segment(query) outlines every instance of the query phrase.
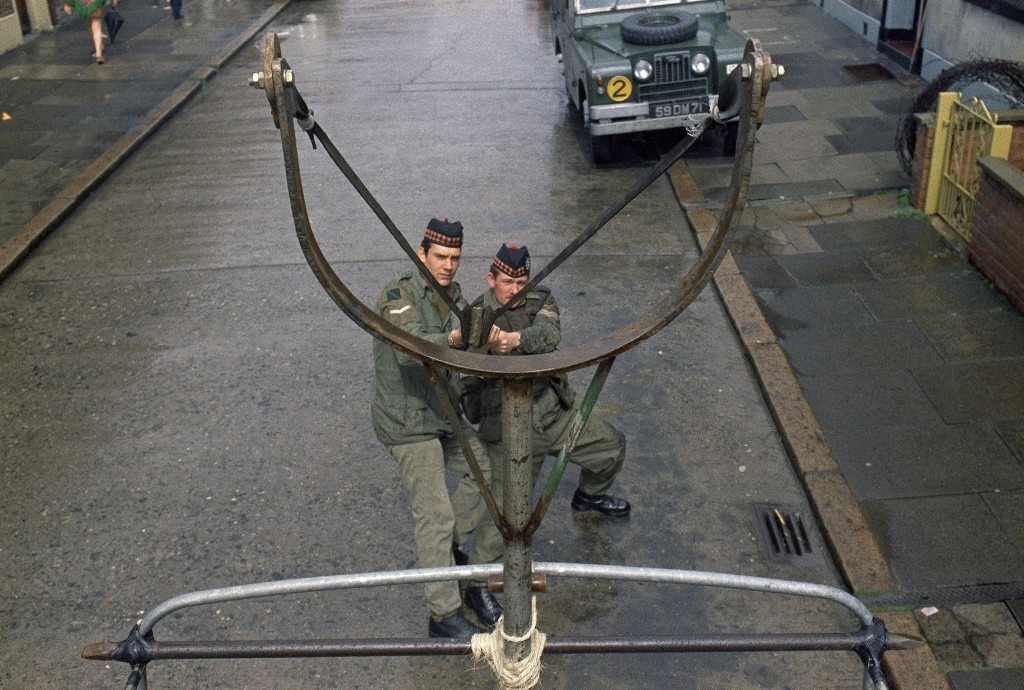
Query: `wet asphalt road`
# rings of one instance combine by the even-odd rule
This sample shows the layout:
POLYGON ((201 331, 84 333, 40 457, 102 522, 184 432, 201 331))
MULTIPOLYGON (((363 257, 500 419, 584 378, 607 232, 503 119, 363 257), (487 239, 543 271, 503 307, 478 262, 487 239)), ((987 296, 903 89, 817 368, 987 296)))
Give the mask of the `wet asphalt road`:
MULTIPOLYGON (((3 482, 0 521, 0 685, 7 687, 121 687, 128 669, 77 658, 85 643, 122 638, 144 610, 183 591, 276 579, 414 567, 411 519, 394 465, 370 427, 371 340, 330 303, 303 262, 292 229, 278 138, 264 96, 246 85, 247 76, 262 65, 262 41, 237 57, 208 89, 147 144, 0 287, 0 400, 3 482)), ((590 164, 583 132, 567 107, 544 2, 295 3, 274 25, 302 93, 333 140, 404 232, 414 243, 430 216, 459 218, 468 230, 460 282, 469 296, 482 291, 489 260, 502 241, 529 245, 537 266, 555 254, 643 172, 637 160, 595 171, 590 164)), ((629 458, 613 491, 633 501, 634 515, 621 523, 571 513, 567 505, 576 479, 571 468, 535 542, 535 559, 722 571, 839 584, 756 385, 717 297, 708 291, 660 334, 618 359, 597 410, 626 432, 629 458), (793 564, 769 561, 755 539, 752 502, 774 502, 804 512, 815 551, 793 564)), ((669 182, 660 179, 547 281, 560 301, 567 345, 625 324, 664 295, 697 254, 669 182)), ((831 605, 778 597, 635 584, 560 580, 540 599, 540 629, 554 636, 842 630, 851 622, 831 605)), ((426 613, 418 587, 288 597, 199 608, 169 617, 156 628, 157 639, 408 637, 425 635, 426 613)), ((544 687, 860 687, 859 665, 851 654, 545 657, 544 687)), ((490 672, 466 659, 389 659, 157 662, 150 669, 151 687, 492 687, 490 672)), ((303 178, 314 227, 342 277, 366 301, 407 265, 398 248, 323 153, 302 144, 303 178)), ((572 378, 583 389, 588 371, 572 378)))

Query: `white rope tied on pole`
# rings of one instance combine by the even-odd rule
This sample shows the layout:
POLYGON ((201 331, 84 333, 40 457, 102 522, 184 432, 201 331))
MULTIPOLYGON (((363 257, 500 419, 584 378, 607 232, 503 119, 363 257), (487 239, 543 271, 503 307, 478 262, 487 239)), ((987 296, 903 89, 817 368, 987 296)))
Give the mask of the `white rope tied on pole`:
POLYGON ((536 627, 537 619, 536 595, 532 597, 532 616, 530 628, 524 635, 519 637, 507 635, 503 629, 504 616, 500 617, 492 633, 480 633, 473 636, 470 643, 475 660, 485 659, 497 677, 501 690, 530 690, 540 682, 541 657, 547 634, 539 632, 536 627), (505 642, 519 643, 527 641, 531 644, 529 654, 521 660, 510 659, 505 656, 505 642))
POLYGON ((690 113, 687 117, 684 127, 688 135, 696 140, 703 132, 706 126, 708 121, 711 117, 709 114, 694 114, 690 113))

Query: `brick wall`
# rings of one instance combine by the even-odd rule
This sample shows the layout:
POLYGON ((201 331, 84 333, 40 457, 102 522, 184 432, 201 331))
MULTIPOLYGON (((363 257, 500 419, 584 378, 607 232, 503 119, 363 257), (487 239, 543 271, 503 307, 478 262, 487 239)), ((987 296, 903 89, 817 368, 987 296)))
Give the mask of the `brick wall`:
POLYGON ((1015 121, 1013 122, 1005 122, 1005 124, 1013 124, 1013 129, 1008 160, 1020 169, 1024 169, 1024 121, 1015 121))
POLYGON ((997 111, 997 115, 999 124, 1005 124, 1013 126, 1008 160, 1018 168, 1024 169, 1024 110, 1011 110, 1009 111, 997 111))
POLYGON ((968 257, 1009 299, 1019 311, 1024 312, 1024 168, 1004 160, 988 157, 980 160, 981 176, 974 213, 968 257))
POLYGON ((915 149, 913 153, 911 179, 911 187, 908 202, 917 209, 923 209, 927 192, 927 177, 930 165, 935 131, 935 114, 928 113, 916 115, 916 126, 915 149))

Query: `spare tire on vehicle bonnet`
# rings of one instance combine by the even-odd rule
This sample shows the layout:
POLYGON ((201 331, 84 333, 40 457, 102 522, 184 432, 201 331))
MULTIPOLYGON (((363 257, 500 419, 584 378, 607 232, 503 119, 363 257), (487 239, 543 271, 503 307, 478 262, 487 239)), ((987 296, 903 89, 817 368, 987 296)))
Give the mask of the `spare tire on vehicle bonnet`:
POLYGON ((696 35, 698 28, 698 18, 689 12, 666 10, 655 10, 631 15, 623 20, 620 25, 621 36, 624 41, 637 45, 660 45, 688 40, 696 35))

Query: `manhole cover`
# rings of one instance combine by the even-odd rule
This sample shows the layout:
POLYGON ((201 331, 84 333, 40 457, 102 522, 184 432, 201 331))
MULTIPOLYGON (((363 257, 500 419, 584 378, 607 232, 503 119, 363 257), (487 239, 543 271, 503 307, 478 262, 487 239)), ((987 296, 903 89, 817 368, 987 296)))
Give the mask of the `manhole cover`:
POLYGON ((896 78, 888 69, 877 63, 870 64, 856 65, 845 65, 844 69, 858 81, 867 81, 890 80, 896 78))
POLYGON ((789 561, 811 553, 812 547, 801 514, 783 506, 772 504, 756 503, 752 505, 760 543, 769 559, 777 561, 789 561))

